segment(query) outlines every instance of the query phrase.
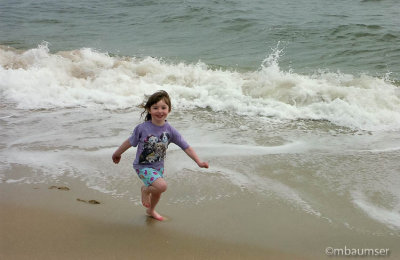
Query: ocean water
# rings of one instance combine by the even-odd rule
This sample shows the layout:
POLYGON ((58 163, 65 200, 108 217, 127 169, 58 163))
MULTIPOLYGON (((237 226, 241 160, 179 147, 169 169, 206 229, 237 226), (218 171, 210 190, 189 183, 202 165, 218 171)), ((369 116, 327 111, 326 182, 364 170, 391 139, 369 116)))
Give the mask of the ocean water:
POLYGON ((271 49, 281 49, 283 54, 279 60, 281 67, 284 71, 292 70, 309 74, 320 70, 339 71, 356 75, 363 73, 373 76, 384 77, 388 75, 393 80, 399 81, 400 56, 399 37, 400 20, 398 17, 399 3, 395 0, 376 1, 372 0, 340 1, 315 0, 283 1, 234 0, 220 1, 192 1, 188 0, 140 1, 125 0, 111 1, 69 1, 65 3, 49 0, 23 1, 12 1, 0 0, 0 44, 26 50, 34 48, 43 41, 48 41, 52 52, 76 50, 84 47, 115 55, 141 58, 150 56, 178 62, 196 63, 200 60, 209 65, 240 70, 258 70, 264 58, 271 54, 271 49))
MULTIPOLYGON (((318 0, 282 1, 72 1, 66 3, 55 1, 0 1, 0 179, 0 184, 43 183, 53 184, 67 178, 79 179, 92 189, 139 204, 140 199, 134 189, 140 186, 139 180, 132 175, 131 164, 135 154, 132 148, 117 168, 111 163, 111 154, 141 121, 138 107, 147 96, 159 89, 169 91, 174 108, 168 120, 180 131, 201 157, 210 162, 210 170, 200 170, 175 146, 170 146, 166 164, 169 184, 182 186, 180 191, 168 191, 169 195, 163 202, 167 205, 200 206, 247 195, 256 196, 261 206, 282 205, 311 221, 323 221, 328 229, 342 228, 358 236, 390 244, 400 240, 400 44, 400 4, 396 1, 332 1, 318 0)), ((288 222, 297 222, 296 216, 284 216, 288 222)))

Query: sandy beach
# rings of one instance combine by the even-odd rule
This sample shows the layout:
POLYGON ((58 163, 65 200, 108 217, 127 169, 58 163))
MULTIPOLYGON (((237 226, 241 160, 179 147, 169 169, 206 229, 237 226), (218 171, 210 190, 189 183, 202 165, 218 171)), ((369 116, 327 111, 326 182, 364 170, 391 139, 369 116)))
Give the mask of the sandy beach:
MULTIPOLYGON (((88 189, 76 182, 66 188, 56 185, 2 184, 0 191, 1 216, 0 227, 1 231, 0 254, 0 259, 152 259, 158 257, 165 259, 308 259, 277 251, 255 246, 224 241, 220 239, 182 232, 172 227, 176 217, 168 216, 166 221, 160 222, 145 216, 144 211, 140 206, 134 206, 126 207, 122 201, 88 189), (93 204, 85 202, 94 199, 101 204, 93 204)), ((215 226, 209 226, 210 229, 219 228, 215 226)), ((193 225, 197 221, 193 219, 193 225)))

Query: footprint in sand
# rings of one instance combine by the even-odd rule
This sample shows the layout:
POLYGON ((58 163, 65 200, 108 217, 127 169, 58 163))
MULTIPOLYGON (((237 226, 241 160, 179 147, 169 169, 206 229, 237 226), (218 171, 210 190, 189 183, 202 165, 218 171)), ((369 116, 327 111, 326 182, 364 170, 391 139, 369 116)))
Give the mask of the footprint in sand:
POLYGON ((80 202, 82 202, 90 204, 95 204, 93 205, 97 204, 101 204, 99 201, 95 200, 91 200, 87 201, 79 198, 75 199, 80 202))
POLYGON ((56 189, 65 191, 69 191, 70 189, 68 187, 64 186, 52 186, 48 188, 51 189, 56 189))

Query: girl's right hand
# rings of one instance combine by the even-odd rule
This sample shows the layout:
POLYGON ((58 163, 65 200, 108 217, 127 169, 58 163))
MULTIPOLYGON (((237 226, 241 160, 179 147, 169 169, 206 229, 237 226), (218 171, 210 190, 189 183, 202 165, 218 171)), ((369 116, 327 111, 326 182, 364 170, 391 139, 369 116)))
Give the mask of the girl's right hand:
POLYGON ((112 155, 112 159, 115 164, 118 164, 120 162, 121 156, 120 154, 115 153, 112 155))
POLYGON ((114 153, 112 156, 112 159, 115 164, 117 164, 119 163, 121 159, 121 155, 128 149, 131 147, 130 141, 129 138, 125 140, 121 145, 114 153))

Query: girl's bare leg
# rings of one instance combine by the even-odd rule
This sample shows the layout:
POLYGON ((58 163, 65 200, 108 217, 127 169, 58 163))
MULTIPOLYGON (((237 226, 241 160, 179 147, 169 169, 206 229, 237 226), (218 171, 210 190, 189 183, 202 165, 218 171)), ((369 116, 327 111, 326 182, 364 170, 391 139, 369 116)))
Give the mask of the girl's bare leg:
POLYGON ((158 220, 162 221, 164 218, 154 210, 159 201, 162 193, 166 191, 167 187, 167 184, 163 178, 158 178, 155 182, 146 188, 146 191, 148 191, 150 195, 150 206, 146 211, 147 214, 152 217, 158 220))
POLYGON ((143 206, 147 208, 150 208, 151 198, 151 194, 148 189, 144 184, 141 188, 141 198, 143 206))

